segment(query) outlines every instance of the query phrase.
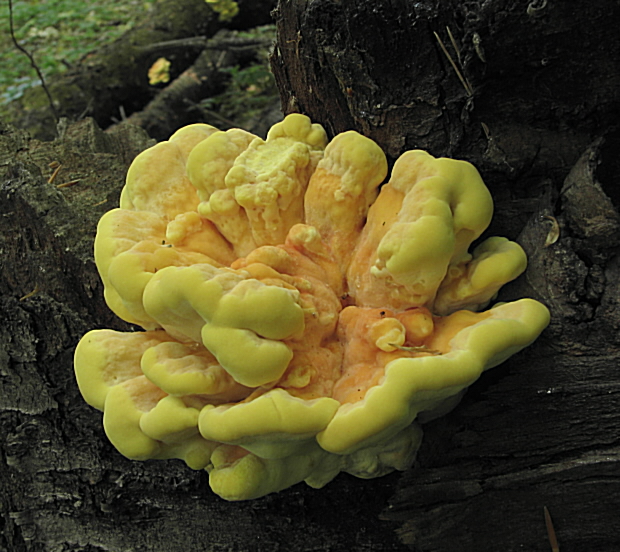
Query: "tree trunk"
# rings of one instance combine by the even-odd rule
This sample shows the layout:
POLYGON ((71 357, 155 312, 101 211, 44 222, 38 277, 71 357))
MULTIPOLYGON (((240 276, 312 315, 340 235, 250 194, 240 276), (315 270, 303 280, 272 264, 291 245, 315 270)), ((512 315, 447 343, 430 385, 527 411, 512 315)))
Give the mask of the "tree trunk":
POLYGON ((313 1, 280 2, 278 13, 278 40, 273 65, 285 112, 303 111, 334 134, 353 128, 376 140, 393 160, 407 149, 423 148, 436 155, 464 158, 477 166, 492 191, 497 207, 491 234, 517 238, 529 254, 529 270, 519 281, 503 290, 501 298, 534 297, 551 307, 552 325, 532 347, 480 379, 452 415, 428 424, 416 467, 403 476, 382 518, 399 521, 402 542, 419 551, 549 550, 542 507, 549 508, 563 550, 617 550, 620 544, 620 386, 617 375, 620 316, 618 301, 620 226, 618 187, 620 134, 616 126, 619 102, 620 6, 614 0, 589 3, 500 0, 480 2, 313 1))
POLYGON ((102 427, 101 414, 87 405, 80 396, 73 372, 73 351, 81 335, 97 326, 128 331, 129 327, 113 315, 104 302, 102 285, 93 260, 92 247, 98 218, 118 203, 126 169, 136 153, 154 143, 140 128, 121 124, 111 134, 102 132, 91 119, 67 127, 56 142, 32 141, 24 132, 4 126, 0 128, 0 433, 0 550, 11 552, 45 552, 66 550, 130 552, 186 552, 190 550, 272 551, 279 550, 351 550, 351 542, 370 550, 399 550, 402 546, 393 530, 396 523, 378 520, 398 475, 365 482, 344 475, 319 492, 303 485, 244 504, 225 502, 211 492, 206 472, 191 471, 182 461, 133 462, 122 457, 107 440, 102 427), (51 183, 52 162, 62 165, 51 183))
POLYGON ((618 246, 620 242, 618 132, 613 129, 620 91, 618 15, 617 2, 600 0, 592 4, 565 2, 411 2, 342 0, 281 1, 277 17, 280 32, 274 64, 286 110, 302 110, 334 134, 352 127, 376 139, 393 160, 404 150, 423 146, 436 155, 451 155, 475 162, 492 191, 497 208, 491 233, 519 239, 531 259, 527 274, 503 291, 501 299, 534 296, 551 307, 553 323, 536 344, 479 379, 454 412, 427 425, 417 464, 408 472, 365 481, 342 475, 319 491, 302 485, 247 503, 225 503, 209 491, 206 473, 190 471, 181 461, 134 462, 122 458, 108 442, 101 428, 101 415, 83 402, 73 376, 72 357, 78 338, 96 327, 127 329, 107 308, 91 253, 97 219, 117 204, 127 166, 136 153, 152 143, 144 132, 124 124, 105 134, 89 119, 62 129, 60 139, 45 144, 6 126, 0 130, 0 550, 23 552, 78 550, 145 551, 229 550, 422 551, 550 550, 542 508, 549 507, 562 551, 617 551, 619 544, 620 391, 616 371, 620 343, 618 246), (460 70, 462 82, 432 32, 436 32, 460 70), (447 25, 459 47, 461 62, 446 31, 447 25), (50 162, 62 164, 53 180, 50 162), (554 223, 560 236, 554 243, 554 223))

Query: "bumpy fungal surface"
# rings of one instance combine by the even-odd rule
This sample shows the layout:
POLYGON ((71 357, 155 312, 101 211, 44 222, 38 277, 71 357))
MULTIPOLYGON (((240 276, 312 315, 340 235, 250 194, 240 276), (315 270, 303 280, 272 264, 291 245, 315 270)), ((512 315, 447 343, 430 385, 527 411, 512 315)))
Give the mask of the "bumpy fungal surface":
POLYGON ((193 469, 207 469, 213 491, 229 501, 255 498, 302 481, 319 488, 343 471, 366 479, 409 467, 422 439, 417 417, 427 420, 448 411, 479 375, 533 342, 550 321, 546 307, 526 298, 485 310, 502 285, 520 275, 527 263, 520 245, 494 236, 469 249, 492 220, 493 200, 475 168, 466 162, 434 158, 423 151, 408 151, 398 159, 387 184, 387 161, 377 144, 355 132, 342 133, 328 143, 323 127, 296 113, 273 127, 265 141, 237 128, 224 133, 207 125, 191 125, 138 156, 129 170, 119 207, 102 216, 95 241, 95 256, 109 307, 121 318, 145 330, 133 333, 94 329, 83 337, 75 352, 75 375, 86 402, 102 411, 106 434, 121 454, 134 459, 181 458, 193 469))

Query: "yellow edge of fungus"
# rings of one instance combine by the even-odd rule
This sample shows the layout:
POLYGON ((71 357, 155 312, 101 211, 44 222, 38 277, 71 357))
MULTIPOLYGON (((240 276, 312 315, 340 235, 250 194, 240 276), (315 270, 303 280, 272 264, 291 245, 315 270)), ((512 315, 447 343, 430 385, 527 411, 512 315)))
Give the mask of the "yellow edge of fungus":
POLYGON ((317 440, 324 449, 339 454, 348 454, 359 448, 382 441, 413 421, 419 412, 432 408, 448 397, 456 394, 474 382, 484 370, 494 367, 532 342, 549 323, 549 311, 545 306, 531 299, 523 299, 493 308, 488 318, 458 333, 450 342, 451 351, 443 355, 394 360, 387 365, 383 383, 370 389, 362 401, 342 406, 324 431, 318 434, 317 440))

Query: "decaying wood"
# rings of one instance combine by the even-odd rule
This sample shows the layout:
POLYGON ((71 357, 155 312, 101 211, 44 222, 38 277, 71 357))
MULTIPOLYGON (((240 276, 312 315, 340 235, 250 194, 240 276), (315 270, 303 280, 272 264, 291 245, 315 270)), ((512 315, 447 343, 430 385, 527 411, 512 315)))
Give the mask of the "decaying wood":
POLYGON ((122 124, 107 135, 89 120, 62 127, 59 140, 43 144, 8 126, 0 130, 0 550, 23 552, 79 550, 146 551, 230 550, 421 551, 551 550, 542 509, 549 508, 561 550, 609 552, 620 549, 620 385, 616 371, 620 354, 619 163, 620 136, 614 127, 620 90, 615 60, 620 58, 617 2, 589 3, 512 1, 434 2, 282 0, 278 13, 279 37, 274 66, 287 110, 303 110, 334 133, 353 127, 375 138, 393 159, 405 149, 422 146, 437 155, 451 154, 474 162, 491 188, 497 208, 491 233, 518 239, 530 256, 527 274, 503 290, 500 300, 534 296, 551 307, 552 324, 535 345, 482 376, 450 415, 425 425, 425 439, 413 469, 368 482, 342 475, 320 491, 302 485, 247 503, 225 503, 209 492, 206 473, 190 471, 181 461, 132 462, 118 455, 103 434, 100 415, 81 400, 73 375, 73 347, 86 330, 98 327, 125 328, 107 309, 91 253, 95 227, 101 214, 117 204, 126 168, 135 154, 152 143, 143 132, 122 124), (438 35, 473 89, 469 95, 433 33, 438 35))
MULTIPOLYGON (((132 114, 122 123, 138 126, 146 130, 149 135, 159 141, 167 139, 177 128, 205 119, 197 105, 200 100, 214 96, 224 91, 229 81, 229 75, 223 71, 233 66, 246 64, 257 59, 258 52, 257 48, 267 48, 266 43, 239 39, 234 40, 234 35, 231 31, 221 30, 210 40, 205 42, 201 53, 194 63, 155 96, 143 109, 132 114)), ((170 47, 170 43, 165 43, 164 48, 170 47)))
POLYGON ((519 238, 529 254, 529 272, 508 291, 510 296, 536 296, 549 305, 553 317, 551 326, 534 346, 479 381, 452 415, 428 425, 417 467, 406 474, 384 515, 388 519, 401 521, 400 537, 415 550, 451 551, 456 541, 462 550, 548 550, 543 508, 549 508, 562 550, 616 550, 620 544, 620 520, 615 514, 620 506, 620 381, 616 375, 620 354, 617 245, 620 238, 620 220, 616 206, 605 192, 614 183, 601 180, 601 169, 616 163, 606 156, 618 146, 618 135, 611 135, 588 148, 568 175, 558 197, 542 201, 519 238), (557 242, 544 246, 550 227, 543 213, 554 212, 561 231, 557 242))

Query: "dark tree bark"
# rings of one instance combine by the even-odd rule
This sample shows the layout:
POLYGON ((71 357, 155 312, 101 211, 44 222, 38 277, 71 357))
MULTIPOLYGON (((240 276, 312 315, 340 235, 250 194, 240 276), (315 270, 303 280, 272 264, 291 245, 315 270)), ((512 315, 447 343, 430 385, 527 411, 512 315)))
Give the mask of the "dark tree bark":
POLYGON ((352 127, 377 141, 393 160, 406 149, 423 148, 434 154, 468 159, 478 167, 495 197, 496 213, 491 233, 517 238, 529 253, 530 265, 526 275, 503 291, 502 298, 535 297, 551 307, 552 324, 535 346, 480 379, 454 414, 428 425, 417 466, 403 476, 383 518, 401 522, 401 541, 420 551, 549 550, 542 507, 550 509, 563 550, 617 550, 620 543, 620 387, 617 374, 620 316, 618 302, 620 219, 617 115, 619 107, 620 4, 611 0, 592 3, 500 0, 476 2, 311 1, 281 2, 277 16, 279 37, 273 65, 286 112, 301 111, 327 127, 332 135, 352 127), (554 243, 545 243, 556 222, 560 238, 554 243))
POLYGON ((247 503, 226 503, 210 491, 207 472, 193 472, 181 461, 132 462, 119 455, 105 437, 100 414, 87 405, 80 396, 73 373, 73 351, 81 335, 95 327, 130 329, 110 312, 102 298, 103 289, 93 261, 92 249, 97 221, 104 212, 117 206, 127 167, 137 153, 154 142, 139 128, 120 124, 112 134, 102 132, 90 119, 65 128, 60 139, 50 143, 31 140, 25 133, 5 126, 0 128, 0 482, 0 550, 14 552, 110 550, 116 552, 186 552, 190 550, 274 551, 279 550, 351 550, 352 542, 362 550, 404 550, 394 531, 396 523, 378 520, 398 476, 366 482, 343 476, 319 492, 304 485, 247 503), (62 165, 55 179, 49 184, 53 161, 62 165))
POLYGON ((91 252, 96 223, 102 213, 117 205, 126 169, 135 154, 152 143, 144 133, 124 124, 105 134, 89 119, 63 129, 60 139, 45 144, 3 125, 0 134, 0 550, 23 552, 81 550, 172 552, 193 550, 406 551, 549 550, 542 509, 549 507, 563 551, 616 551, 620 545, 620 389, 617 374, 620 340, 618 247, 620 243, 618 133, 614 128, 620 96, 618 4, 610 0, 594 2, 403 2, 339 0, 281 1, 277 18, 280 33, 274 64, 286 109, 303 111, 335 133, 352 127, 376 139, 393 159, 406 149, 422 146, 436 155, 452 155, 475 162, 493 192, 497 210, 491 233, 518 239, 529 253, 530 265, 526 275, 503 291, 502 299, 532 296, 549 305, 553 323, 536 344, 482 377, 452 414, 428 424, 417 464, 408 472, 365 481, 342 475, 319 491, 301 485, 248 503, 226 503, 209 492, 206 473, 190 471, 181 461, 132 462, 121 457, 108 442, 101 427, 101 415, 83 402, 73 377, 72 358, 76 342, 87 330, 98 327, 127 328, 106 308, 91 252), (433 34, 434 30, 459 64, 445 26, 449 26, 460 51, 459 70, 471 89, 464 87, 433 34), (546 245, 554 220, 559 224, 559 240, 546 245), (48 181, 53 160, 62 165, 53 182, 48 181))

